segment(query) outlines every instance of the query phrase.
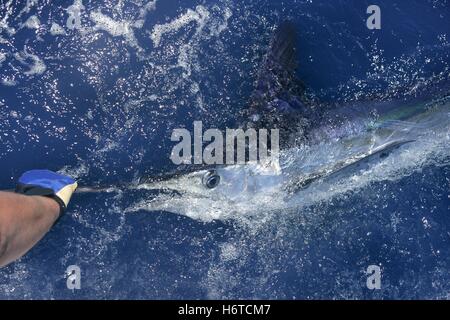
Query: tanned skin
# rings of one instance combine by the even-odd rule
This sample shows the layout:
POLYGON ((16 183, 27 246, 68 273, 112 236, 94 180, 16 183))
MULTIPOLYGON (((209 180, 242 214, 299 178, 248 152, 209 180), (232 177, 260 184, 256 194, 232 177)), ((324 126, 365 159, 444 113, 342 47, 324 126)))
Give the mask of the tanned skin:
POLYGON ((35 244, 39 242, 50 229, 58 218, 60 210, 59 204, 54 200, 50 198, 41 196, 29 196, 8 192, 0 192, 0 268, 18 259, 31 249, 35 244))

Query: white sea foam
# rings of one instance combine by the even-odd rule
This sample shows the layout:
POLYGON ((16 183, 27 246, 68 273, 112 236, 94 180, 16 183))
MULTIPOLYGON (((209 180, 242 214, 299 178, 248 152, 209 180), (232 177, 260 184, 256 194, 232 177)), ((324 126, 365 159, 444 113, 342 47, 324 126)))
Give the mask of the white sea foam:
POLYGON ((152 0, 154 1, 150 1, 143 6, 140 10, 138 19, 133 23, 133 26, 136 28, 142 28, 144 24, 146 16, 147 16, 148 12, 150 12, 156 9, 156 6, 157 0, 152 0))
POLYGON ((89 173, 89 169, 87 165, 83 162, 74 167, 70 166, 65 166, 58 171, 58 173, 62 174, 67 175, 75 179, 78 179, 82 177, 87 175, 89 173))
POLYGON ((25 7, 19 12, 18 17, 22 16, 24 14, 28 14, 31 10, 32 8, 38 4, 38 0, 27 0, 25 7))
MULTIPOLYGON (((193 82, 190 78, 193 71, 197 69, 199 61, 199 44, 203 41, 210 41, 212 37, 218 37, 228 26, 228 21, 232 14, 232 10, 228 7, 221 8, 218 6, 214 6, 210 9, 200 5, 193 10, 189 9, 184 13, 175 18, 169 22, 164 24, 158 24, 153 27, 150 37, 155 47, 160 47, 164 37, 171 40, 168 46, 170 51, 174 43, 173 39, 177 39, 173 35, 183 29, 193 30, 192 36, 186 41, 184 39, 182 43, 175 41, 178 52, 177 66, 183 70, 182 79, 193 82)), ((203 109, 203 97, 199 91, 196 98, 198 107, 203 109)), ((197 85, 195 82, 190 85, 197 85)))
POLYGON ((147 14, 147 13, 156 9, 156 6, 157 0, 152 0, 154 1, 150 1, 143 6, 140 10, 140 18, 144 18, 147 14))
POLYGON ((14 80, 9 78, 3 78, 1 81, 2 85, 10 87, 13 86, 14 86, 18 83, 14 80))
POLYGON ((224 8, 223 16, 223 20, 221 21, 215 21, 213 25, 209 28, 210 30, 210 34, 213 36, 217 36, 219 35, 228 28, 228 23, 229 19, 233 16, 231 9, 227 7, 224 8))
POLYGON ((105 15, 99 11, 95 11, 90 13, 90 18, 95 24, 93 30, 96 31, 100 30, 105 31, 114 37, 124 37, 127 42, 130 46, 135 48, 140 51, 143 49, 139 46, 137 39, 134 34, 133 27, 133 22, 129 21, 117 21, 105 15))
POLYGON ((127 21, 116 21, 98 11, 95 11, 90 13, 90 19, 96 24, 93 30, 102 30, 107 32, 114 37, 121 36, 127 36, 131 32, 130 23, 127 21))
POLYGON ((4 53, 0 52, 0 67, 1 65, 6 59, 7 55, 4 53))
POLYGON ((38 17, 34 15, 33 15, 29 17, 23 25, 28 28, 31 29, 38 29, 40 26, 40 21, 38 17))
POLYGON ((222 261, 230 261, 235 259, 239 257, 239 251, 237 247, 230 243, 225 243, 220 246, 221 250, 220 255, 222 261))
POLYGON ((56 23, 52 23, 50 30, 51 35, 55 36, 58 35, 65 35, 66 33, 63 27, 56 23))
POLYGON ((154 0, 146 3, 139 11, 139 17, 138 21, 142 21, 143 22, 148 13, 156 9, 156 1, 158 0, 154 0))
POLYGON ((208 10, 204 6, 198 5, 195 10, 188 9, 187 12, 181 15, 177 18, 169 23, 156 25, 154 27, 151 34, 151 38, 153 42, 155 47, 158 47, 160 44, 162 36, 168 33, 173 33, 179 30, 185 26, 193 22, 197 22, 197 31, 205 26, 205 22, 209 16, 208 10))
POLYGON ((14 2, 13 0, 9 0, 8 2, 2 5, 2 15, 0 21, 0 34, 4 29, 7 33, 7 34, 11 36, 15 34, 16 32, 15 28, 9 26, 8 23, 8 19, 12 16, 15 6, 14 2))
POLYGON ((26 46, 23 51, 18 53, 14 54, 15 59, 17 60, 24 65, 29 67, 29 70, 24 72, 24 74, 30 76, 43 74, 46 70, 46 66, 43 60, 36 55, 29 52, 28 52, 26 46), (31 60, 31 63, 27 62, 31 60))

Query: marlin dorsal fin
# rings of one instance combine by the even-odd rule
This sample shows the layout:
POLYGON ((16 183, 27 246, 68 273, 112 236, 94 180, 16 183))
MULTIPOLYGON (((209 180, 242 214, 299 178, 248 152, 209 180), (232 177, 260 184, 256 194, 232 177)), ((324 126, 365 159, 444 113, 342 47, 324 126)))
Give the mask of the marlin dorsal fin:
POLYGON ((268 50, 263 59, 258 75, 248 106, 244 111, 245 119, 245 126, 272 128, 277 128, 282 131, 280 137, 283 141, 283 131, 287 133, 290 132, 301 123, 301 120, 306 118, 309 111, 305 104, 303 96, 304 90, 304 86, 298 79, 296 75, 297 63, 296 42, 297 36, 294 25, 290 22, 283 22, 275 31, 271 39, 268 50))

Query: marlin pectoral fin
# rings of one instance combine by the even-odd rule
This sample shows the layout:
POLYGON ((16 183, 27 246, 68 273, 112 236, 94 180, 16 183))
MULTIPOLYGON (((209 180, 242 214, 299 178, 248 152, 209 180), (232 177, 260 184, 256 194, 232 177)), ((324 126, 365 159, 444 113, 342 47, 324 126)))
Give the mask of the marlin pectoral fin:
POLYGON ((395 150, 408 143, 414 142, 416 140, 399 140, 384 144, 372 150, 369 154, 365 154, 357 157, 352 160, 338 163, 333 168, 324 170, 305 177, 303 177, 292 183, 287 188, 290 193, 294 193, 310 186, 314 182, 320 180, 326 180, 343 177, 369 169, 370 165, 376 162, 382 161, 386 158, 395 150))
POLYGON ((370 151, 370 153, 363 156, 355 161, 345 165, 342 167, 332 171, 326 178, 333 178, 339 175, 345 175, 346 173, 353 172, 353 173, 363 171, 369 169, 370 165, 386 158, 395 150, 406 144, 415 141, 413 140, 400 140, 396 141, 393 141, 380 146, 370 151))

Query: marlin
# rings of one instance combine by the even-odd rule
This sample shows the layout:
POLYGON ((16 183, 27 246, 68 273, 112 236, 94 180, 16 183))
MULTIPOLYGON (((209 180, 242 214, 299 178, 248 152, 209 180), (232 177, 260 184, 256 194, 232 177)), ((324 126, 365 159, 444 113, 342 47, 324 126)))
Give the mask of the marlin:
MULTIPOLYGON (((395 173, 402 168, 407 168, 415 162, 419 153, 425 157, 441 153, 448 158, 449 106, 448 94, 441 94, 439 99, 432 99, 428 96, 414 100, 403 98, 392 99, 387 101, 368 101, 356 102, 343 106, 326 106, 305 98, 305 85, 296 77, 296 34, 294 26, 288 21, 278 27, 273 36, 260 68, 253 92, 240 117, 239 127, 244 128, 278 128, 280 132, 280 146, 279 161, 249 162, 243 164, 208 167, 162 177, 141 178, 138 182, 126 187, 141 190, 159 190, 156 196, 136 204, 128 211, 147 210, 166 211, 186 215, 194 219, 209 220, 228 218, 307 204, 347 189, 364 185, 364 181, 387 179, 386 172, 395 173)), ((81 188, 80 191, 96 191, 91 188, 81 188)), ((111 188, 100 191, 115 191, 111 188)))

